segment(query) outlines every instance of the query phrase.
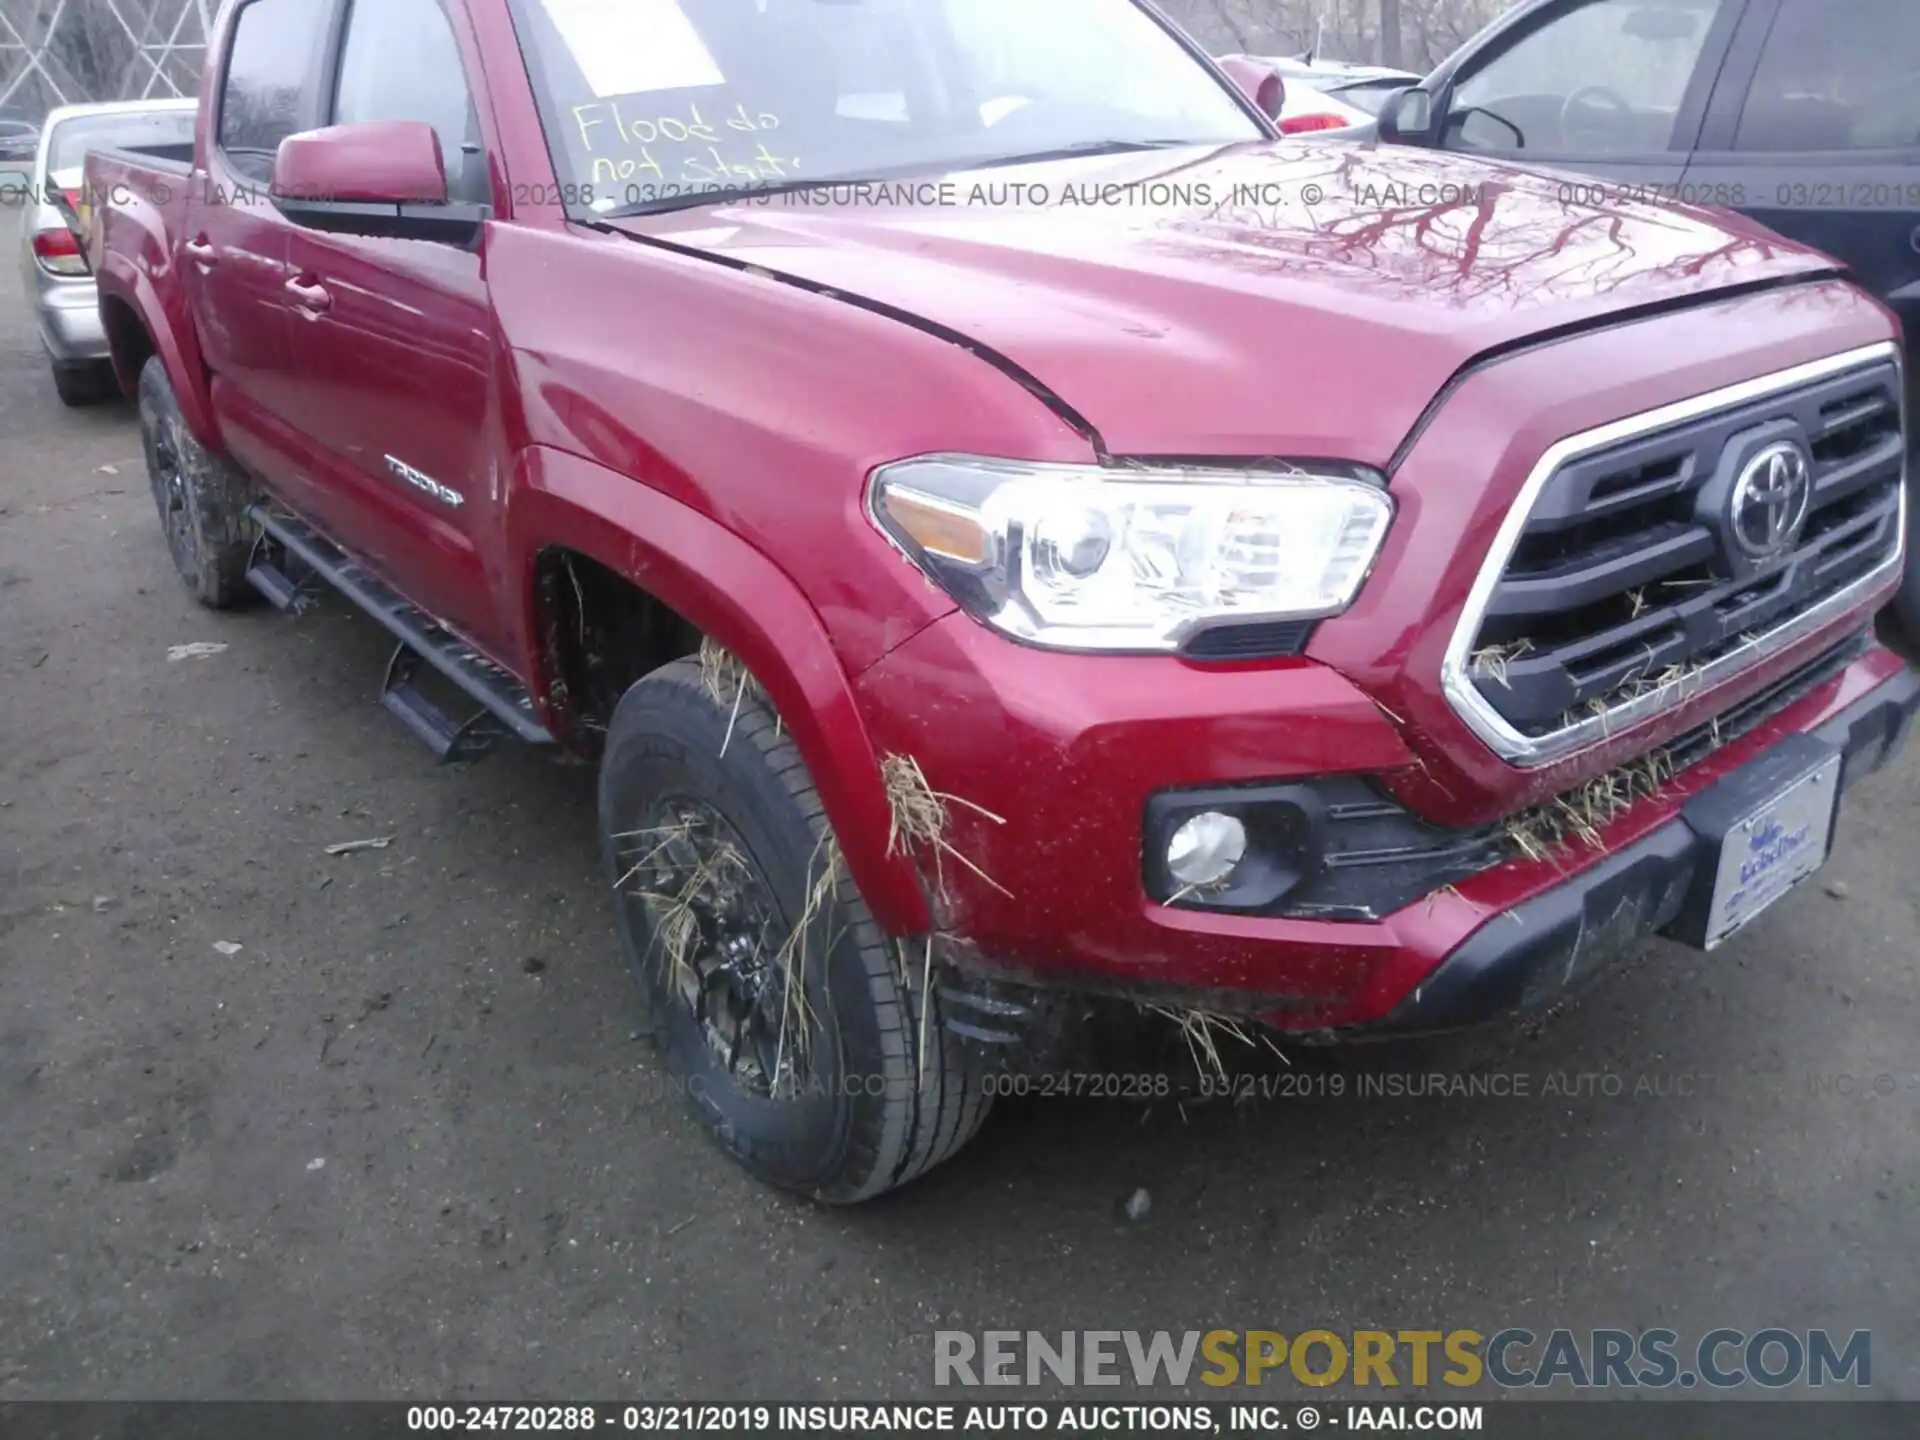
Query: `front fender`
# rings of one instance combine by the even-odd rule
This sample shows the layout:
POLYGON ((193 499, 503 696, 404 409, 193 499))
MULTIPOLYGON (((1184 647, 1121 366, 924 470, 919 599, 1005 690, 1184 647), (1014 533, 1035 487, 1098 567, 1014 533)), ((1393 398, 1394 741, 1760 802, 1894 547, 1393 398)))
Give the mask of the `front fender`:
POLYGON ((204 383, 205 370, 194 333, 182 274, 174 261, 162 211, 136 193, 108 210, 95 274, 116 373, 126 394, 137 393, 139 368, 110 309, 113 302, 125 305, 139 323, 164 366, 188 428, 200 443, 217 451, 222 449, 204 383))
MULTIPOLYGON (((737 655, 765 690, 802 754, 855 883, 883 928, 896 935, 925 933, 933 924, 919 876, 905 856, 887 854, 891 812, 880 776, 879 759, 862 721, 849 680, 816 611, 793 581, 764 554, 701 513, 640 482, 583 459, 543 446, 523 452, 506 519, 506 542, 522 584, 525 633, 537 634, 533 577, 538 556, 551 546, 574 550, 623 575, 737 655)), ((542 667, 533 666, 536 702, 551 724, 552 712, 542 667)))

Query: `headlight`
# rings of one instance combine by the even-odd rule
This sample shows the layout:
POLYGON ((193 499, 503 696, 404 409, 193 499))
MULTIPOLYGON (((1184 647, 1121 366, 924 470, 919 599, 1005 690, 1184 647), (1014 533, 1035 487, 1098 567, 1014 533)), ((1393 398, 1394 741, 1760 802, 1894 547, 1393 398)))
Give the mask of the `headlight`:
POLYGON ((938 454, 888 465, 874 472, 868 501, 876 522, 906 553, 970 613, 1008 634, 1045 647, 1094 650, 1173 650, 1198 631, 1220 625, 1321 618, 1350 606, 1382 544, 1393 510, 1384 486, 1362 474, 1075 466, 938 454))

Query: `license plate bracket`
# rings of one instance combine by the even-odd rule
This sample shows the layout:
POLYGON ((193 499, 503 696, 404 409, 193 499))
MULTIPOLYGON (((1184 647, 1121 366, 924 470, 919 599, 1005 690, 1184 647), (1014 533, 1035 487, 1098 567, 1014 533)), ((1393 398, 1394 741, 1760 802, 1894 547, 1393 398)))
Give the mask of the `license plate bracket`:
POLYGON ((1793 736, 1689 800, 1682 810, 1683 820, 1707 844, 1680 914, 1666 932, 1674 938, 1707 951, 1719 946, 1823 866, 1831 852, 1845 760, 1839 748, 1808 734, 1793 736))

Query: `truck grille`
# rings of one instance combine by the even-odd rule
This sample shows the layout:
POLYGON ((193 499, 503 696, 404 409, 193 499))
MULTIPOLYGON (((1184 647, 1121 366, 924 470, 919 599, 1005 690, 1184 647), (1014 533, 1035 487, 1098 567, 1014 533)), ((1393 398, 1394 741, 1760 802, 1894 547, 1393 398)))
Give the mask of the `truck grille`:
POLYGON ((1875 347, 1577 437, 1549 451, 1500 533, 1449 651, 1445 681, 1452 704, 1497 752, 1520 763, 1541 763, 1698 692, 1837 617, 1899 563, 1904 513, 1902 379, 1892 347, 1875 347))

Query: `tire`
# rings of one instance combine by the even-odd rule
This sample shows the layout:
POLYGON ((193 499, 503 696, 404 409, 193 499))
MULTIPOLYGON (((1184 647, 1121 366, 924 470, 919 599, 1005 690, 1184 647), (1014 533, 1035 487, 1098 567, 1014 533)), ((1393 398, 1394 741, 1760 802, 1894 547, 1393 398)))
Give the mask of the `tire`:
POLYGON ((259 531, 248 516, 255 489, 239 467, 203 447, 187 428, 163 364, 157 356, 148 360, 141 374, 138 395, 145 458, 159 516, 178 573, 201 604, 214 609, 234 608, 254 598, 245 576, 259 531))
POLYGON ((53 380, 60 400, 69 408, 83 408, 100 404, 118 394, 118 383, 110 364, 96 361, 73 364, 55 364, 52 369, 53 380))
MULTIPOLYGON (((794 744, 758 698, 723 705, 707 688, 697 659, 672 662, 636 683, 619 703, 609 727, 598 787, 602 849, 624 948, 638 972, 647 1026, 702 1125, 723 1150, 764 1181, 838 1205, 864 1201, 905 1183, 954 1154, 978 1130, 990 1107, 988 1068, 970 1046, 945 1030, 936 997, 928 1014, 922 968, 887 939, 838 861, 821 803, 794 744), (712 816, 707 828, 736 844, 744 869, 739 891, 763 897, 772 912, 760 934, 789 937, 813 898, 820 903, 798 938, 804 991, 813 1019, 804 1080, 783 1081, 780 1055, 759 1068, 760 1088, 741 1081, 717 1051, 714 1030, 696 1014, 689 988, 705 996, 710 980, 705 961, 729 952, 717 940, 676 976, 664 952, 659 876, 700 873, 692 863, 653 858, 644 881, 633 878, 688 815, 712 816), (922 1022, 929 1053, 921 1065, 922 1022)), ((765 943, 749 946, 747 965, 764 964, 765 943)), ((798 1073, 783 1027, 781 1048, 798 1073)), ((707 1004, 732 1003, 727 992, 707 1004)))

